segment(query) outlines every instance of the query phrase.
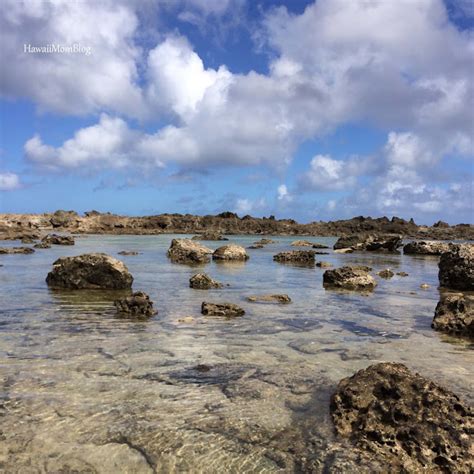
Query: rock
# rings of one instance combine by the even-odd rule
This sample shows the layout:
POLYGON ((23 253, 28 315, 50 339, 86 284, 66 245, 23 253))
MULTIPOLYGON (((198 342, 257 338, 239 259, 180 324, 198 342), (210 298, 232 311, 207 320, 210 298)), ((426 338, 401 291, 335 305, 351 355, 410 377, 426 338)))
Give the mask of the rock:
POLYGON ((90 253, 72 257, 64 257, 60 258, 54 262, 52 271, 48 273, 46 281, 49 286, 55 288, 80 289, 127 289, 132 287, 133 278, 126 266, 120 261, 110 256, 103 253, 90 253))
POLYGON ((119 250, 118 255, 127 256, 134 256, 139 255, 139 252, 135 251, 120 251, 119 250))
POLYGON ((439 263, 439 278, 440 286, 443 287, 465 291, 474 291, 474 245, 470 244, 450 244, 449 250, 441 255, 439 263))
POLYGON ((313 247, 313 243, 305 240, 298 240, 294 241, 289 245, 294 246, 302 246, 313 247))
POLYGON ((74 223, 79 216, 75 211, 70 211, 58 210, 50 217, 50 222, 53 228, 62 227, 67 227, 74 223))
POLYGON ((406 244, 403 248, 404 254, 432 255, 440 255, 444 252, 449 251, 449 244, 447 243, 431 241, 420 241, 416 242, 414 241, 406 244))
POLYGON ((214 251, 212 259, 217 260, 221 260, 230 261, 228 260, 236 261, 240 261, 247 260, 249 257, 244 247, 235 244, 231 244, 220 247, 214 251))
POLYGON ((34 249, 29 247, 0 247, 0 254, 30 254, 34 253, 34 249))
POLYGON ((351 248, 342 248, 340 249, 336 249, 335 248, 334 253, 338 253, 343 254, 353 253, 355 251, 351 248))
POLYGON ((328 268, 332 267, 332 264, 328 262, 321 261, 317 261, 319 262, 316 262, 316 266, 320 268, 328 268))
POLYGON ((210 261, 210 254, 212 254, 212 250, 190 239, 173 239, 167 254, 170 259, 175 263, 206 263, 210 261))
POLYGON ((220 233, 218 232, 208 231, 201 234, 197 235, 192 238, 192 240, 199 240, 218 241, 225 241, 229 240, 226 238, 220 233))
POLYGON ((392 278, 394 276, 394 272, 389 269, 385 269, 379 272, 378 273, 378 274, 381 278, 388 279, 392 278))
POLYGON ((149 318, 158 313, 153 307, 153 303, 146 293, 139 291, 133 293, 131 296, 114 301, 114 304, 117 309, 117 312, 122 316, 124 316, 141 319, 149 318))
POLYGON ((449 224, 443 221, 440 220, 434 224, 433 223, 433 227, 438 228, 448 228, 450 227, 449 224))
POLYGON ((326 270, 323 275, 323 286, 327 288, 340 288, 352 290, 358 290, 371 291, 376 287, 377 283, 373 277, 368 274, 367 267, 359 266, 346 266, 330 270, 326 270))
POLYGON ((229 303, 215 303, 203 302, 201 308, 201 312, 203 315, 212 316, 235 317, 244 316, 245 312, 242 308, 235 304, 229 303))
POLYGON ((287 251, 279 253, 273 256, 273 260, 282 263, 289 263, 314 264, 315 260, 315 252, 311 250, 294 250, 292 251, 287 251))
POLYGON ((34 245, 34 248, 41 249, 47 249, 51 248, 51 244, 48 242, 43 242, 43 241, 34 245))
POLYGON ((403 277, 407 277, 410 275, 406 272, 402 271, 401 272, 397 272, 396 275, 403 277))
POLYGON ((35 242, 36 241, 32 238, 33 237, 27 236, 21 238, 21 243, 26 244, 31 244, 35 242))
POLYGON ((250 302, 277 303, 284 304, 291 303, 291 298, 286 294, 270 294, 266 295, 258 295, 248 296, 247 299, 250 302))
POLYGON ((425 283, 422 283, 420 286, 421 289, 429 289, 430 287, 430 285, 425 283))
POLYGON ((191 288, 204 290, 222 288, 223 286, 222 284, 208 276, 206 273, 197 273, 190 278, 189 282, 191 288))
POLYGON ((377 251, 396 251, 402 244, 402 238, 400 235, 368 234, 361 233, 363 234, 354 234, 342 237, 334 244, 334 250, 349 248, 356 250, 377 251))
POLYGON ((313 243, 312 248, 317 249, 328 249, 329 247, 329 246, 319 243, 313 243))
POLYGON ((405 365, 396 363, 379 363, 359 371, 351 377, 341 380, 331 399, 330 408, 332 418, 337 434, 348 439, 358 447, 374 454, 377 459, 385 459, 387 466, 386 472, 445 472, 470 473, 473 468, 471 447, 473 410, 462 403, 456 395, 408 369, 405 365))
POLYGON ((63 236, 55 234, 48 234, 41 239, 41 242, 50 243, 48 244, 57 245, 73 245, 75 244, 74 237, 70 236, 63 236))
POLYGON ((262 244, 254 244, 247 247, 249 249, 260 249, 266 247, 262 244))
POLYGON ((275 241, 271 239, 263 238, 258 241, 254 242, 254 245, 264 245, 271 244, 275 243, 275 241))
POLYGON ((462 336, 474 339, 474 301, 473 296, 460 294, 451 294, 442 296, 435 309, 435 315, 431 327, 436 330, 450 334, 462 336))

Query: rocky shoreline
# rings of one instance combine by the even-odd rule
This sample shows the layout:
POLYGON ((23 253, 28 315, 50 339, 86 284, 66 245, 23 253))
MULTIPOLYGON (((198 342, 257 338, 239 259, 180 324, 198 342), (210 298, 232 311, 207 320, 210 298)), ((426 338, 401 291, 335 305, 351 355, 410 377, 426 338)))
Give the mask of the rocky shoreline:
POLYGON ((198 216, 187 214, 165 214, 149 216, 133 217, 91 211, 81 215, 74 211, 59 210, 53 213, 35 214, 0 214, 0 239, 33 238, 52 231, 79 234, 118 234, 131 235, 164 234, 203 234, 203 238, 213 234, 322 236, 340 236, 359 233, 396 234, 407 238, 441 240, 474 240, 474 226, 470 224, 460 224, 452 226, 440 221, 430 226, 418 226, 412 219, 408 221, 397 217, 390 219, 386 217, 375 218, 359 216, 351 219, 326 222, 320 221, 302 224, 290 219, 277 219, 273 216, 258 218, 247 215, 242 217, 232 212, 224 212, 217 215, 198 216))

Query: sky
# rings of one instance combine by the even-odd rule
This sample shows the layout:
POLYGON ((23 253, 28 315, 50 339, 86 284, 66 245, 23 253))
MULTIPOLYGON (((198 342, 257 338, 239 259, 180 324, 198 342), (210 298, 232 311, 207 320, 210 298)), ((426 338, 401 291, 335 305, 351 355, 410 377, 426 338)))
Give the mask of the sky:
POLYGON ((132 215, 169 213, 214 214, 227 210, 246 215, 292 218, 302 222, 343 219, 355 216, 398 216, 428 225, 438 221, 473 223, 474 103, 474 3, 470 0, 231 0, 0 0, 0 212, 50 212, 57 209, 92 210, 132 215))

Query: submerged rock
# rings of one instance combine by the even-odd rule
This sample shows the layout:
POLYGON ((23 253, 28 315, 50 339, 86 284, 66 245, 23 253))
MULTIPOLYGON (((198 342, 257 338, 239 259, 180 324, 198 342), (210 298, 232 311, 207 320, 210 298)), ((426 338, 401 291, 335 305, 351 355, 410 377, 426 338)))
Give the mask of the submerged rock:
POLYGON ((401 272, 397 272, 396 275, 403 277, 407 277, 410 275, 406 272, 402 271, 401 272))
POLYGON ((439 263, 439 278, 440 286, 465 291, 474 291, 474 245, 470 244, 450 244, 449 251, 442 254, 439 263))
POLYGON ((120 261, 104 253, 91 253, 72 257, 64 257, 60 258, 54 262, 52 271, 48 273, 46 281, 49 286, 55 288, 80 289, 126 289, 131 288, 133 280, 132 276, 125 265, 120 261))
POLYGON ((396 363, 379 363, 359 371, 351 377, 341 380, 331 399, 330 409, 332 418, 337 434, 348 439, 358 447, 373 453, 377 459, 385 459, 387 464, 387 472, 447 472, 470 473, 474 467, 471 449, 473 410, 463 404, 455 394, 439 386, 418 374, 411 372, 405 365, 396 363))
POLYGON ((265 247, 263 244, 253 244, 247 247, 249 249, 261 249, 265 247))
POLYGON ((322 261, 318 261, 317 263, 316 261, 316 266, 320 268, 328 268, 332 267, 332 264, 328 262, 322 261))
POLYGON ((41 239, 41 243, 42 242, 54 245, 73 245, 75 244, 74 237, 70 236, 65 236, 54 234, 48 234, 41 239))
POLYGON ((34 253, 34 249, 30 247, 0 247, 0 254, 30 254, 34 253))
POLYGON ((313 247, 313 243, 306 240, 298 240, 294 241, 289 245, 294 246, 302 246, 313 247))
POLYGON ((134 256, 139 255, 139 252, 137 251, 120 251, 119 250, 118 255, 127 256, 134 256))
POLYGON ((348 236, 344 236, 338 239, 334 246, 334 250, 350 248, 354 250, 379 251, 388 251, 392 252, 402 245, 402 238, 400 235, 368 234, 361 233, 363 234, 353 234, 348 236))
POLYGON ((234 317, 238 317, 242 316, 246 313, 242 308, 235 304, 229 303, 215 303, 203 302, 201 308, 201 314, 211 316, 234 317))
POLYGON ((449 251, 449 245, 448 243, 432 241, 420 241, 416 242, 414 241, 406 244, 403 248, 404 255, 405 254, 430 255, 440 255, 444 252, 449 251))
POLYGON ((313 243, 312 246, 312 248, 317 249, 328 249, 329 247, 329 246, 319 243, 313 243))
POLYGON ((226 238, 219 232, 208 231, 193 237, 192 240, 199 240, 218 241, 227 241, 228 239, 226 238))
POLYGON ((153 303, 146 293, 139 291, 133 293, 131 296, 113 301, 119 315, 123 316, 141 319, 149 318, 158 313, 153 307, 153 303))
POLYGON ((381 270, 378 274, 381 278, 388 279, 392 278, 394 276, 394 272, 389 269, 383 269, 385 270, 381 270))
POLYGON ((286 294, 270 294, 266 295, 256 295, 248 296, 247 299, 250 303, 251 302, 278 303, 283 304, 291 303, 291 298, 286 294))
POLYGON ((213 254, 213 260, 223 260, 230 261, 228 260, 239 261, 243 261, 248 259, 249 257, 244 247, 233 244, 225 245, 215 250, 213 254))
POLYGON ((346 266, 330 270, 326 270, 323 275, 323 286, 325 287, 340 288, 354 290, 372 291, 376 287, 377 283, 375 279, 367 272, 370 271, 370 267, 360 266, 346 266))
POLYGON ((279 262, 284 263, 291 262, 305 264, 314 264, 315 260, 315 252, 311 250, 293 250, 291 251, 287 251, 279 253, 273 256, 273 260, 279 262))
POLYGON ((212 254, 212 250, 190 239, 173 239, 167 254, 173 263, 184 263, 188 264, 201 263, 208 263, 210 260, 210 254, 212 254))
POLYGON ((472 296, 460 293, 442 296, 435 309, 435 315, 431 327, 435 330, 458 336, 462 336, 470 338, 474 338, 474 300, 472 296))
POLYGON ((224 286, 217 281, 213 279, 205 273, 197 273, 190 278, 189 282, 191 288, 196 289, 202 289, 202 290, 222 288, 224 286))
POLYGON ((33 247, 39 249, 47 249, 51 248, 51 244, 48 242, 43 242, 43 241, 34 245, 33 247))
POLYGON ((271 239, 265 238, 263 238, 258 241, 254 242, 254 245, 264 245, 271 244, 275 243, 275 241, 271 239))

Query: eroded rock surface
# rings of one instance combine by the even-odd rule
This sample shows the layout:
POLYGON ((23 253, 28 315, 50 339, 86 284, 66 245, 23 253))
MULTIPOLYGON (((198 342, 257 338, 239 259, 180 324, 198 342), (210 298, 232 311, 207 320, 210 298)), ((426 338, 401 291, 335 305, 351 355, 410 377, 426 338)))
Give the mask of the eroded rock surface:
POLYGON ((72 257, 64 257, 60 258, 53 263, 52 271, 48 273, 46 281, 49 286, 55 288, 80 289, 126 289, 131 288, 133 280, 132 276, 125 265, 120 261, 104 253, 91 253, 72 257))
POLYGON ((442 287, 465 291, 474 291, 474 245, 470 244, 450 244, 449 251, 443 253, 440 258, 439 265, 439 282, 442 287))
POLYGON ((399 235, 367 234, 364 233, 360 234, 354 234, 347 236, 340 237, 334 245, 334 250, 350 248, 354 250, 377 251, 388 251, 392 252, 397 250, 402 244, 402 237, 399 235))
POLYGON ((368 273, 370 271, 370 267, 360 266, 346 266, 330 270, 326 270, 323 275, 323 285, 327 288, 338 288, 352 290, 372 291, 376 287, 377 283, 375 279, 368 273))
POLYGON ((443 295, 437 305, 435 311, 435 315, 431 326, 435 330, 458 336, 474 339, 474 300, 473 296, 461 294, 453 294, 443 295))
POLYGON ((74 237, 70 236, 66 236, 55 234, 48 234, 41 239, 41 242, 47 243, 51 245, 73 245, 75 244, 74 237))
POLYGON ((191 288, 204 290, 222 288, 223 286, 221 283, 213 279, 205 273, 197 273, 191 277, 189 282, 191 288))
POLYGON ((0 254, 30 254, 34 253, 34 249, 30 247, 0 247, 0 254))
POLYGON ((173 239, 167 254, 171 261, 178 263, 194 264, 203 263, 208 263, 210 260, 210 254, 212 254, 212 250, 190 239, 173 239))
POLYGON ((394 276, 394 272, 392 270, 388 269, 386 269, 379 271, 378 274, 381 278, 388 279, 392 278, 394 276))
POLYGON ((246 313, 242 308, 235 304, 231 303, 217 303, 203 302, 201 308, 201 314, 209 316, 219 316, 232 318, 233 317, 238 317, 242 316, 246 313))
POLYGON ((445 472, 468 473, 474 468, 472 450, 473 412, 471 408, 463 404, 455 394, 439 386, 416 373, 411 372, 405 365, 396 363, 378 363, 358 372, 351 377, 341 380, 331 400, 330 410, 336 431, 340 436, 347 438, 358 447, 370 451, 379 459, 386 459, 387 472, 445 472))
POLYGON ((251 302, 274 303, 286 304, 291 303, 291 298, 286 294, 269 294, 267 295, 255 295, 249 296, 248 295, 247 300, 251 302))
POLYGON ((273 258, 273 260, 282 263, 291 263, 310 264, 314 264, 315 260, 315 252, 311 250, 295 250, 291 251, 287 251, 276 254, 273 258))
POLYGON ((444 252, 449 251, 449 245, 448 243, 432 241, 414 241, 406 244, 403 248, 404 254, 429 255, 440 255, 444 252))
POLYGON ((214 251, 213 256, 213 260, 236 261, 246 261, 249 257, 244 247, 233 244, 225 245, 220 247, 214 251))
POLYGON ((295 241, 294 241, 289 245, 294 246, 300 246, 309 247, 313 247, 313 243, 306 240, 297 240, 295 241))
POLYGON ((114 301, 114 304, 120 316, 141 319, 147 319, 158 313, 153 307, 153 303, 145 292, 138 291, 127 297, 114 301))
POLYGON ((214 231, 208 231, 193 237, 192 240, 198 240, 219 241, 227 241, 228 239, 223 236, 220 232, 214 231))

